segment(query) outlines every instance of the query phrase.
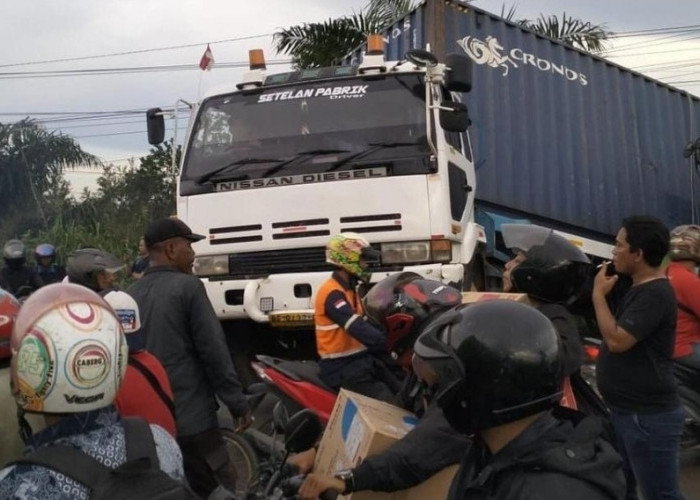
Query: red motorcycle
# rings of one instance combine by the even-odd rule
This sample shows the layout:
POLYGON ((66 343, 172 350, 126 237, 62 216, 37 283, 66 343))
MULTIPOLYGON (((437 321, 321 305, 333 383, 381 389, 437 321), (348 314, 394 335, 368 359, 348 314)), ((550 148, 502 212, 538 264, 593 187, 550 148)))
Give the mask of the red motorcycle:
MULTIPOLYGON (((389 361, 400 375, 406 376, 411 370, 412 347, 423 326, 438 314, 461 303, 461 293, 456 289, 433 280, 427 280, 415 273, 406 272, 390 276, 373 286, 363 299, 364 309, 368 320, 387 331, 387 354, 389 361)), ((325 425, 330 417, 338 393, 320 380, 318 363, 314 361, 293 361, 259 355, 252 366, 260 378, 272 386, 272 391, 284 400, 291 401, 297 405, 314 410, 325 425)))
MULTIPOLYGON (((375 285, 363 299, 365 311, 370 321, 383 327, 387 333, 387 350, 391 359, 405 376, 411 376, 412 347, 417 337, 427 323, 442 312, 461 303, 461 293, 453 288, 431 280, 426 280, 414 273, 402 273, 388 278, 375 285)), ((283 400, 301 408, 309 408, 315 410, 325 425, 329 419, 338 394, 320 380, 318 363, 314 361, 293 361, 267 356, 259 356, 253 366, 259 377, 270 385, 274 393, 283 400)), ((568 376, 563 389, 564 395, 561 404, 591 415, 607 416, 608 410, 595 388, 594 371, 591 377, 590 369, 594 369, 594 360, 598 346, 587 338, 584 342, 585 361, 581 371, 568 376)), ((406 382, 399 405, 415 411, 420 386, 406 382)))

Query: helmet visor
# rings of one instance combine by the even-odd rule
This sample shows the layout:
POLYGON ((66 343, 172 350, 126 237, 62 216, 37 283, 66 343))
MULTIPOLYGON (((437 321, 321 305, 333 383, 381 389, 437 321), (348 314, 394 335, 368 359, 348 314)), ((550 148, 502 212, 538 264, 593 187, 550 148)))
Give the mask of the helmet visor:
POLYGON ((366 264, 371 265, 380 263, 381 252, 370 246, 361 249, 361 258, 366 264))

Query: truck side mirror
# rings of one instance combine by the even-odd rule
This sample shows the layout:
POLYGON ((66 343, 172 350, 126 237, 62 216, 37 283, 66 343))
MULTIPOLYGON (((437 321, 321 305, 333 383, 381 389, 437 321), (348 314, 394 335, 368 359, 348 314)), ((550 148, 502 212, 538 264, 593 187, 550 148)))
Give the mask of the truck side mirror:
POLYGON ((445 75, 445 88, 449 91, 469 93, 472 87, 472 61, 467 55, 456 53, 451 53, 446 56, 446 65, 448 69, 445 75))
POLYGON ((443 102, 440 106, 439 116, 441 127, 445 130, 451 132, 465 132, 470 124, 467 105, 459 102, 443 102))
POLYGON ((146 111, 147 117, 147 131, 149 144, 155 145, 162 143, 164 139, 165 131, 164 117, 160 108, 152 108, 146 111))

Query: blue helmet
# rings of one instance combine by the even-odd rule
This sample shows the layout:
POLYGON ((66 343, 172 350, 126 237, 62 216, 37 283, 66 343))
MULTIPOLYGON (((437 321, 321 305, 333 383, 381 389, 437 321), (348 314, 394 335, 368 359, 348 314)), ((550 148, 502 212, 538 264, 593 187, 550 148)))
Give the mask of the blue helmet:
POLYGON ((35 250, 35 255, 37 259, 42 258, 55 258, 56 254, 56 249, 52 244, 44 243, 37 246, 35 250))

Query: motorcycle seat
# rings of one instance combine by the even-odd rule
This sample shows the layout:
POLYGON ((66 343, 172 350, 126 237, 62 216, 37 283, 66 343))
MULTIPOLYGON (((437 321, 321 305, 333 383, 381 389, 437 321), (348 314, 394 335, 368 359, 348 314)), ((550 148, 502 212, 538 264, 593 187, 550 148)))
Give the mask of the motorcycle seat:
POLYGON ((261 362, 275 369, 289 377, 295 380, 303 380, 334 394, 336 391, 329 387, 320 379, 319 375, 320 369, 317 362, 313 361, 298 361, 288 360, 267 356, 259 356, 256 358, 261 362))

